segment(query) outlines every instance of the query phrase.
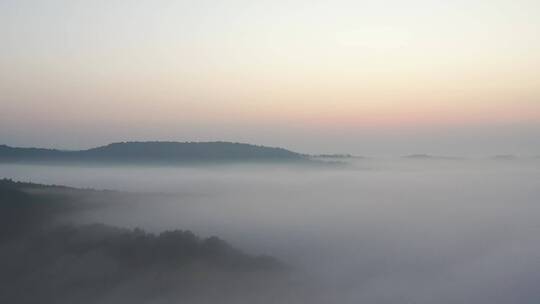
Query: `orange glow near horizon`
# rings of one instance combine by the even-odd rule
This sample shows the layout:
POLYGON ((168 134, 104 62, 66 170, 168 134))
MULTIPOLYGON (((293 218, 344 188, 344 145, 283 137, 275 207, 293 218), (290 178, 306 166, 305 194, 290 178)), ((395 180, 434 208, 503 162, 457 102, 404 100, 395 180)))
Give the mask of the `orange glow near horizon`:
POLYGON ((52 4, 0 4, 0 37, 4 37, 0 54, 0 101, 2 108, 0 128, 12 130, 36 129, 53 133, 62 128, 84 132, 93 132, 86 126, 97 125, 119 128, 118 136, 137 137, 145 126, 152 130, 148 136, 171 136, 172 130, 199 127, 199 133, 214 137, 219 126, 236 128, 231 137, 246 138, 246 134, 272 132, 272 126, 292 126, 302 130, 345 129, 399 130, 403 128, 418 130, 454 127, 485 127, 508 124, 527 124, 540 129, 540 22, 536 15, 540 7, 536 1, 445 2, 441 1, 391 1, 385 4, 341 0, 333 1, 257 1, 235 0, 227 3, 189 2, 170 3, 166 9, 155 3, 133 4, 119 3, 115 5, 74 3, 60 0, 52 4))

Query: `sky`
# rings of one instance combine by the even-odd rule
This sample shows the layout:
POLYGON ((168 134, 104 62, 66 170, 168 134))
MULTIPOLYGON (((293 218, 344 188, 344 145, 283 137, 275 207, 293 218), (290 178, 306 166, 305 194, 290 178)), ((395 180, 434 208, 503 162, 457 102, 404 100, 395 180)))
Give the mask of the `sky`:
POLYGON ((365 155, 398 155, 412 153, 426 153, 452 155, 484 155, 501 154, 540 155, 540 2, 523 0, 511 1, 385 1, 305 0, 157 1, 1 0, 0 8, 0 144, 76 149, 129 140, 234 141, 284 147, 307 153, 351 153, 365 155))

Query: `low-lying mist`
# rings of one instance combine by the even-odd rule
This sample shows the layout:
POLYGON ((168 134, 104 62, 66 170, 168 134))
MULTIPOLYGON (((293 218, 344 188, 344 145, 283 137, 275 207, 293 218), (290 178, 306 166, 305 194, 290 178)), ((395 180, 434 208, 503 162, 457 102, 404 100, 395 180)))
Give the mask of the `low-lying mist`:
POLYGON ((540 300, 537 284, 540 278, 540 160, 409 159, 389 160, 361 159, 346 165, 327 166, 267 165, 234 165, 175 167, 113 167, 0 165, 0 177, 39 183, 65 185, 74 187, 117 190, 127 192, 121 202, 102 208, 85 210, 70 220, 80 223, 101 223, 128 228, 140 227, 155 234, 165 230, 186 229, 204 237, 216 235, 248 253, 270 255, 288 264, 317 288, 310 296, 334 303, 530 303, 540 300))

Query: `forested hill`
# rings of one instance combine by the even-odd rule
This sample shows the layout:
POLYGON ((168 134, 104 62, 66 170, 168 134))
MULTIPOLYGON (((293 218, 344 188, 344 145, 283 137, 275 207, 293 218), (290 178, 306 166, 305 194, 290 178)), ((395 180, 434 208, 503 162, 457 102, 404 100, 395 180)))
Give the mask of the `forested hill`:
POLYGON ((118 204, 110 194, 123 195, 116 193, 23 183, 0 178, 0 285, 5 287, 0 294, 0 303, 88 304, 99 303, 238 303, 237 298, 243 299, 243 303, 261 303, 260 299, 272 299, 292 285, 287 280, 290 267, 271 257, 246 254, 217 237, 200 237, 187 230, 176 230, 151 233, 138 229, 129 229, 101 224, 77 224, 80 212, 84 213, 95 201, 85 199, 92 195, 101 205, 94 208, 106 208, 106 204, 118 204))
POLYGON ((226 162, 231 161, 235 162, 272 161, 300 161, 307 160, 307 156, 281 148, 261 146, 241 143, 223 142, 156 142, 122 142, 85 150, 72 151, 36 148, 22 148, 0 145, 0 162, 7 162, 110 162, 133 163, 161 163, 204 162, 226 162))

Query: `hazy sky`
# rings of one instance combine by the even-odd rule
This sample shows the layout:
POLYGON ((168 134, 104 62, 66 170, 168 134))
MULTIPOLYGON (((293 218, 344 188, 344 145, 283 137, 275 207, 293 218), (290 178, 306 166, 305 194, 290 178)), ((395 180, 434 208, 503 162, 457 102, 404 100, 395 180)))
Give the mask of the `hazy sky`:
POLYGON ((540 1, 509 1, 316 1, 312 0, 266 1, 126 1, 46 1, 2 0, 0 6, 0 142, 11 145, 79 148, 126 140, 230 140, 285 147, 304 152, 348 152, 362 154, 398 154, 419 152, 445 154, 495 154, 499 153, 540 154, 540 1))

